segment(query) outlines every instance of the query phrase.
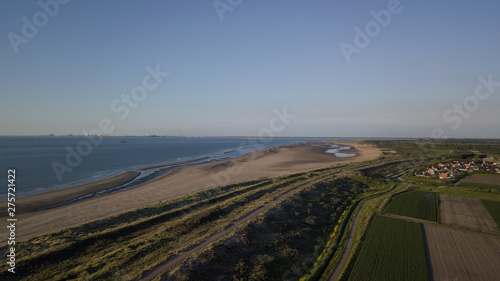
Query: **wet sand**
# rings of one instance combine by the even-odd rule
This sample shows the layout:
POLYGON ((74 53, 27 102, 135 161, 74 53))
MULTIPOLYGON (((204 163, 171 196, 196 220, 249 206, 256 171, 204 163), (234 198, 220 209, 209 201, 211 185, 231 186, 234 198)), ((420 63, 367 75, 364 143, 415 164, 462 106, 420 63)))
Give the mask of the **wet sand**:
MULTIPOLYGON (((16 207, 16 214, 24 214, 34 212, 39 209, 47 208, 47 207, 63 203, 75 198, 94 193, 102 190, 119 186, 129 182, 141 174, 135 170, 130 172, 126 172, 111 178, 99 181, 54 191, 23 198, 17 199, 15 203, 16 207)), ((7 217, 7 206, 6 201, 3 201, 0 210, 0 217, 7 217)))
MULTIPOLYGON (((273 147, 249 153, 244 156, 223 161, 182 167, 163 177, 130 189, 116 192, 91 199, 39 212, 32 211, 47 205, 54 205, 55 200, 61 200, 76 196, 68 190, 74 189, 84 193, 95 192, 103 187, 104 182, 94 186, 91 184, 43 194, 31 197, 25 198, 25 203, 19 200, 18 205, 26 204, 24 212, 17 212, 18 226, 16 235, 19 241, 41 234, 72 226, 132 209, 185 195, 197 191, 227 184, 235 183, 258 178, 280 176, 310 170, 326 167, 337 164, 365 161, 373 159, 379 156, 379 150, 369 145, 353 141, 340 142, 336 141, 340 146, 352 146, 350 150, 342 150, 341 153, 354 153, 358 155, 351 157, 337 157, 333 154, 325 153, 327 148, 302 144, 297 144, 273 147)), ((125 180, 129 181, 138 174, 130 173, 121 174, 120 182, 125 180), (125 174, 131 178, 125 178, 125 174)), ((5 232, 0 234, 0 244, 4 243, 7 237, 5 232)), ((109 185, 118 183, 116 177, 108 180, 109 185)))
POLYGON ((209 157, 203 157, 205 158, 201 158, 192 160, 178 162, 166 164, 156 165, 146 167, 138 169, 137 171, 144 171, 155 168, 159 168, 173 166, 184 164, 188 164, 199 161, 205 160, 211 158, 209 157))

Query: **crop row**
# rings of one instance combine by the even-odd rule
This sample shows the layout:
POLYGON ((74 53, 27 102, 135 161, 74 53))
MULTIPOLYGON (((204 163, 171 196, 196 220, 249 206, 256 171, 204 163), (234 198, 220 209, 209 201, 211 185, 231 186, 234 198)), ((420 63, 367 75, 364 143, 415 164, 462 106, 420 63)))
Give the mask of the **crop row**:
POLYGON ((386 208, 386 212, 389 213, 432 221, 437 221, 438 205, 438 201, 436 193, 432 192, 414 191, 398 195, 393 197, 390 202, 386 208))
POLYGON ((470 188, 488 189, 492 189, 491 190, 495 189, 500 190, 500 185, 486 184, 482 183, 466 182, 462 182, 461 181, 460 186, 470 188))
POLYGON ((492 217, 496 224, 498 229, 500 230, 500 202, 496 201, 486 200, 481 200, 483 204, 492 217))
POLYGON ((395 219, 382 216, 376 216, 369 228, 366 239, 357 258, 348 280, 352 281, 359 280, 395 280, 399 281, 410 280, 429 280, 429 276, 426 257, 423 231, 420 223, 413 222, 395 219))

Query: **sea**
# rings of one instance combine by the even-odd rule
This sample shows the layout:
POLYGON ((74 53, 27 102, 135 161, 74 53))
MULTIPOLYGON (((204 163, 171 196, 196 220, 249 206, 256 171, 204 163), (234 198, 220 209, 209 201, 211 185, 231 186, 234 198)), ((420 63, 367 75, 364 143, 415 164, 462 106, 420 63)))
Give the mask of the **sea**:
MULTIPOLYGON (((48 137, 0 137, 0 168, 5 180, 4 192, 0 192, 0 201, 5 201, 7 197, 7 169, 16 169, 16 199, 97 181, 112 177, 128 171, 132 171, 146 167, 201 159, 192 163, 171 166, 169 170, 162 168, 154 168, 143 171, 140 176, 131 183, 120 188, 127 188, 163 176, 176 168, 188 165, 217 161, 241 156, 249 152, 273 146, 312 141, 327 140, 319 138, 243 138, 221 137, 48 137)), ((328 140, 341 140, 328 138, 328 140)))

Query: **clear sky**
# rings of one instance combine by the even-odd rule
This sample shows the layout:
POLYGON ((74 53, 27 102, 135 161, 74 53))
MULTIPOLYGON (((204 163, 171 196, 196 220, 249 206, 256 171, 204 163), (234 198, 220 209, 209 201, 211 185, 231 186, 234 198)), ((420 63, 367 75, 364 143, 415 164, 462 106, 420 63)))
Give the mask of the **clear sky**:
POLYGON ((0 6, 0 135, 81 134, 83 130, 99 129, 100 120, 110 121, 111 135, 254 135, 271 130, 275 136, 298 136, 429 137, 437 127, 448 137, 500 137, 500 1, 486 0, 473 1, 429 0, 374 1, 370 0, 314 1, 225 0, 213 1, 73 1, 63 4, 50 0, 40 0, 45 9, 36 1, 1 1, 0 6), (287 114, 295 115, 284 124, 276 115, 285 108, 287 114), (131 104, 120 100, 122 95, 129 96, 133 90, 138 99, 131 104), (162 72, 157 83, 146 69, 162 72), (144 79, 147 85, 146 95, 138 96, 144 79))

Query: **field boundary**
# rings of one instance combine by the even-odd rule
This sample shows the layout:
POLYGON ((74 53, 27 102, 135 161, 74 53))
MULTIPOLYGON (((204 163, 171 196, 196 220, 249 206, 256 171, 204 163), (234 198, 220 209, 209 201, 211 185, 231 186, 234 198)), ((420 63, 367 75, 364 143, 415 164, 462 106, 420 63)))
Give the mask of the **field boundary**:
POLYGON ((359 252, 358 258, 353 262, 354 264, 349 274, 342 276, 342 280, 411 280, 417 276, 422 280, 429 280, 427 261, 421 223, 408 220, 403 220, 381 215, 376 215, 367 232, 367 236, 359 252))
POLYGON ((500 234, 496 234, 492 233, 484 232, 477 230, 464 228, 455 226, 438 223, 436 222, 423 220, 415 218, 397 215, 391 214, 379 214, 382 216, 403 220, 416 222, 424 224, 434 225, 451 229, 457 230, 461 230, 475 233, 493 236, 498 237, 500 237, 500 234))
POLYGON ((430 255, 429 244, 427 236, 425 229, 425 223, 421 223, 421 228, 423 236, 426 256, 427 265, 429 278, 431 280, 433 280, 434 272, 434 270, 432 266, 430 255))
POLYGON ((498 229, 500 230, 500 202, 496 201, 487 200, 481 199, 481 201, 482 205, 486 208, 489 214, 495 223, 498 229), (495 209, 496 207, 496 211, 495 209))
MULTIPOLYGON (((390 193, 380 195, 372 198, 365 198, 359 209, 356 214, 352 225, 348 234, 349 239, 346 246, 343 250, 343 252, 339 261, 335 266, 333 271, 328 280, 330 281, 334 281, 338 279, 339 275, 342 270, 349 255, 353 242, 355 235, 357 223, 365 206, 368 201, 387 196, 391 196, 397 194, 405 192, 409 188, 406 186, 403 190, 393 191, 387 191, 390 193)), ((371 218, 368 226, 368 228, 371 223, 371 218)), ((366 234, 367 230, 363 236, 363 238, 366 234)))
POLYGON ((461 187, 471 188, 490 189, 499 189, 500 191, 500 185, 487 184, 483 183, 470 182, 466 182, 462 181, 459 185, 461 187))
POLYGON ((500 249, 500 236, 486 233, 470 231, 466 229, 457 229, 448 227, 443 225, 427 224, 421 224, 424 230, 424 234, 427 236, 426 249, 430 258, 428 261, 431 269, 431 279, 440 280, 497 280, 499 270, 495 263, 498 258, 498 252, 500 249))
POLYGON ((453 195, 441 194, 439 198, 442 209, 442 214, 440 223, 453 226, 475 230, 482 232, 491 233, 500 235, 500 233, 494 220, 480 199, 453 195))

